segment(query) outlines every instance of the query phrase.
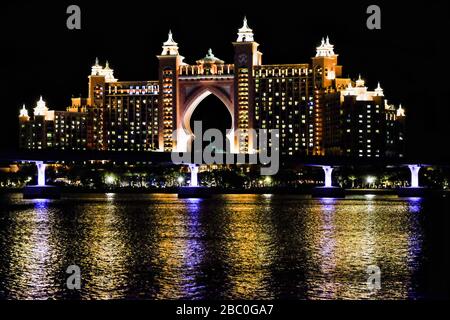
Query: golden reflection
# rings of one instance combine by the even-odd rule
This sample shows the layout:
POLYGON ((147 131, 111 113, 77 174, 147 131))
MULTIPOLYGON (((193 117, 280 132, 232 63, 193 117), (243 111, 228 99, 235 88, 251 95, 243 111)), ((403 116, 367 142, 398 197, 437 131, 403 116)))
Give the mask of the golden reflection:
POLYGON ((273 298, 273 294, 268 287, 271 275, 270 270, 272 259, 273 242, 271 236, 271 227, 270 216, 262 213, 270 206, 271 197, 259 195, 228 195, 224 196, 227 201, 223 209, 227 214, 228 219, 225 236, 226 238, 225 248, 228 259, 227 260, 231 269, 229 274, 230 294, 232 298, 241 299, 269 299, 273 298))
POLYGON ((81 246, 84 257, 81 267, 82 283, 82 287, 84 291, 88 292, 88 297, 98 299, 116 299, 124 297, 127 283, 127 261, 130 257, 130 249, 122 237, 123 233, 121 226, 120 216, 118 204, 114 203, 114 197, 109 194, 107 202, 84 207, 82 215, 85 225, 85 236, 82 240, 81 246), (89 273, 83 273, 84 268, 88 269, 89 273))
POLYGON ((8 299, 43 299, 54 298, 113 299, 149 297, 153 299, 269 299, 273 298, 330 299, 393 299, 416 298, 420 293, 420 283, 413 278, 413 273, 421 271, 422 255, 422 217, 425 211, 421 199, 372 198, 337 200, 313 200, 295 197, 256 195, 225 195, 206 200, 178 199, 176 195, 121 196, 109 195, 81 200, 53 202, 39 201, 8 204, 0 224, 2 290, 8 299), (81 267, 81 292, 67 292, 65 270, 71 263, 81 267), (367 266, 376 265, 381 269, 381 290, 373 293, 367 287, 367 266))
POLYGON ((203 244, 201 238, 200 208, 203 200, 199 199, 171 199, 168 204, 160 208, 163 214, 159 215, 155 232, 155 252, 153 264, 158 270, 155 280, 158 288, 155 298, 162 299, 200 298, 198 295, 196 274, 198 273, 199 265, 202 263, 204 251, 203 244))
POLYGON ((15 212, 13 213, 16 217, 11 225, 10 258, 7 273, 9 280, 7 286, 12 298, 19 299, 46 299, 54 297, 58 289, 57 274, 61 267, 60 265, 61 261, 57 253, 51 251, 56 245, 51 233, 52 229, 52 217, 53 213, 48 207, 50 202, 46 200, 33 200, 33 208, 19 213, 15 212))
POLYGON ((307 273, 308 290, 306 298, 317 299, 398 298, 407 298, 411 277, 407 262, 412 259, 409 240, 411 231, 408 227, 408 217, 402 202, 390 202, 376 201, 376 211, 374 208, 375 200, 360 201, 356 200, 339 201, 331 200, 317 200, 306 220, 306 229, 309 234, 306 238, 307 246, 311 248, 311 267, 307 273), (376 265, 381 268, 382 276, 381 290, 377 292, 369 291, 367 285, 367 266, 376 265), (383 277, 383 270, 387 274, 395 273, 395 277, 383 277))

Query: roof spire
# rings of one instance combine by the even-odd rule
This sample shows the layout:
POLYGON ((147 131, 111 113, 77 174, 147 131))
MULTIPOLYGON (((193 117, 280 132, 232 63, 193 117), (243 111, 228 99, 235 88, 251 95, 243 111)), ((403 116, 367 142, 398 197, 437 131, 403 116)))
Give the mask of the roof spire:
POLYGON ((379 96, 384 96, 383 89, 382 90, 381 86, 379 81, 376 90, 375 88, 375 93, 379 96))
POLYGON ((252 30, 248 25, 247 19, 245 15, 243 21, 243 25, 238 31, 238 37, 237 42, 253 42, 254 40, 254 35, 252 30))
POLYGON ((95 59, 95 63, 91 68, 91 75, 100 75, 101 72, 103 68, 102 67, 99 62, 99 60, 97 56, 95 59))
POLYGON ((39 101, 38 101, 36 106, 34 109, 34 115, 43 116, 45 116, 48 110, 48 109, 46 106, 46 104, 41 95, 39 101))
POLYGON ((405 109, 403 109, 401 104, 400 104, 398 109, 397 110, 396 114, 398 118, 399 117, 405 117, 405 109))
POLYGON ((164 42, 162 47, 163 49, 161 56, 162 55, 178 55, 178 44, 174 41, 172 32, 170 29, 168 33, 168 38, 166 42, 164 42))
POLYGON ((28 111, 26 108, 25 104, 23 104, 23 106, 21 110, 20 111, 19 117, 29 118, 28 111))
POLYGON ((356 86, 359 87, 364 87, 365 83, 365 82, 362 78, 360 73, 358 79, 356 82, 356 86))
POLYGON ((328 57, 335 56, 334 49, 334 45, 330 44, 329 38, 330 37, 326 36, 326 41, 325 38, 322 38, 320 46, 316 47, 316 57, 328 57))

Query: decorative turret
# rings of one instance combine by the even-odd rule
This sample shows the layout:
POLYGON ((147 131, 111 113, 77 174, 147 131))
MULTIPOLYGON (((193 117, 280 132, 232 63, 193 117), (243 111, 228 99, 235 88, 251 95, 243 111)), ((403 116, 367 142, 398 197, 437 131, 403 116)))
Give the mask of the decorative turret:
POLYGON ((334 45, 330 44, 328 36, 327 35, 326 40, 323 38, 322 38, 320 46, 316 48, 316 57, 330 57, 335 56, 334 49, 334 45))
POLYGON ((102 67, 99 63, 99 61, 98 57, 96 57, 94 66, 92 66, 91 71, 91 75, 98 76, 99 76, 103 68, 102 67))
POLYGON ((118 79, 114 78, 114 70, 109 67, 109 63, 107 60, 106 63, 104 70, 103 68, 101 75, 105 76, 105 82, 109 83, 113 82, 117 82, 117 80, 118 79))
POLYGON ((405 117, 405 110, 400 103, 399 107, 396 112, 396 116, 399 117, 405 117))
POLYGON ((381 87, 379 82, 378 81, 378 85, 376 89, 375 90, 375 94, 378 96, 384 96, 384 93, 382 88, 381 87))
POLYGON ((178 79, 180 72, 180 66, 184 66, 183 60, 184 58, 179 54, 178 45, 174 40, 172 32, 169 30, 167 41, 163 43, 161 55, 157 56, 159 63, 159 85, 161 89, 159 92, 159 102, 161 110, 164 110, 160 114, 160 122, 159 129, 161 133, 159 136, 159 147, 161 151, 170 152, 177 149, 177 139, 172 136, 177 128, 177 109, 178 101, 177 97, 178 79))
POLYGON ((357 81, 356 82, 356 87, 363 87, 365 86, 365 82, 361 77, 361 75, 359 75, 359 77, 357 81))
POLYGON ((46 116, 47 112, 48 112, 48 108, 46 107, 46 103, 43 99, 41 95, 40 98, 38 102, 37 103, 36 107, 34 109, 34 115, 37 116, 46 116))
POLYGON ((253 42, 254 40, 254 35, 252 29, 248 26, 246 17, 244 17, 243 24, 243 25, 238 31, 238 35, 237 42, 253 42))
POLYGON ((109 67, 109 63, 107 60, 105 67, 99 64, 99 62, 98 58, 96 58, 94 67, 92 65, 91 72, 91 76, 101 76, 105 77, 105 82, 108 83, 116 82, 119 80, 115 78, 114 77, 114 70, 109 67))
POLYGON ((163 43, 162 50, 163 48, 161 55, 179 55, 178 48, 178 44, 173 40, 173 36, 171 31, 170 29, 168 35, 168 39, 167 41, 163 43))
POLYGON ((312 59, 312 63, 313 69, 317 76, 321 78, 320 86, 323 88, 328 88, 336 86, 337 79, 342 77, 342 66, 338 65, 338 55, 334 51, 334 45, 331 44, 328 35, 326 38, 322 38, 320 45, 316 49, 316 55, 312 59))
POLYGON ((253 67, 258 66, 262 64, 262 53, 258 51, 259 44, 254 41, 254 35, 252 29, 248 26, 246 17, 244 16, 243 25, 238 31, 238 39, 233 43, 234 49, 234 84, 235 88, 247 88, 244 90, 235 90, 234 94, 236 114, 235 130, 239 130, 239 135, 236 139, 235 151, 242 153, 254 153, 256 146, 253 146, 253 137, 249 129, 253 128, 253 111, 249 106, 254 106, 255 94, 255 84, 252 73, 253 67))
POLYGON ((28 111, 25 106, 25 104, 23 104, 23 106, 21 110, 20 109, 19 119, 24 121, 28 121, 29 119, 28 111))

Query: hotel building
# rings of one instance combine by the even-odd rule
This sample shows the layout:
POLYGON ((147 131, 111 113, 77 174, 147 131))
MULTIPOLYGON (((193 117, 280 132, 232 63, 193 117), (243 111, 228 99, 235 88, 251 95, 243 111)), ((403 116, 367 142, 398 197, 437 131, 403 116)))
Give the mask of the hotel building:
POLYGON ((209 95, 215 95, 229 112, 232 119, 232 129, 227 135, 233 152, 251 153, 258 152, 258 146, 254 145, 253 129, 279 129, 280 153, 287 156, 304 155, 333 155, 357 157, 402 157, 404 153, 404 133, 405 113, 403 108, 388 104, 380 85, 371 92, 365 85, 365 81, 360 77, 356 81, 342 77, 342 67, 338 63, 338 56, 328 38, 323 39, 309 62, 294 64, 276 64, 264 65, 259 45, 254 39, 253 31, 244 19, 243 25, 238 31, 236 41, 232 43, 234 48, 234 58, 230 64, 216 57, 210 48, 205 57, 190 65, 181 54, 171 32, 157 57, 159 61, 158 79, 143 81, 120 81, 114 77, 114 71, 107 62, 103 67, 97 59, 90 73, 87 98, 73 98, 71 106, 65 111, 49 111, 41 97, 34 111, 33 118, 29 117, 25 106, 20 112, 20 147, 27 149, 138 151, 189 151, 194 137, 190 122, 193 113, 198 105, 209 95))

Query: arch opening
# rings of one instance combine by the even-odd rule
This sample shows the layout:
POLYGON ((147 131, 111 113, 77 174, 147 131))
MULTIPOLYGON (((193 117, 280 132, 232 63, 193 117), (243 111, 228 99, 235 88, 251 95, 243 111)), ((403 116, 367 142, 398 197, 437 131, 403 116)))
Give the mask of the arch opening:
MULTIPOLYGON (((216 129, 220 131, 222 135, 222 139, 221 143, 223 147, 221 150, 216 150, 216 152, 221 152, 225 151, 226 145, 226 138, 232 129, 233 123, 229 108, 225 105, 223 101, 213 94, 209 94, 201 100, 195 107, 186 123, 187 129, 190 134, 194 134, 195 129, 194 124, 195 121, 200 121, 202 126, 202 137, 196 137, 193 135, 189 142, 188 149, 193 150, 192 147, 196 139, 202 139, 206 130, 212 129, 216 129)), ((202 150, 213 141, 201 141, 202 150)))

